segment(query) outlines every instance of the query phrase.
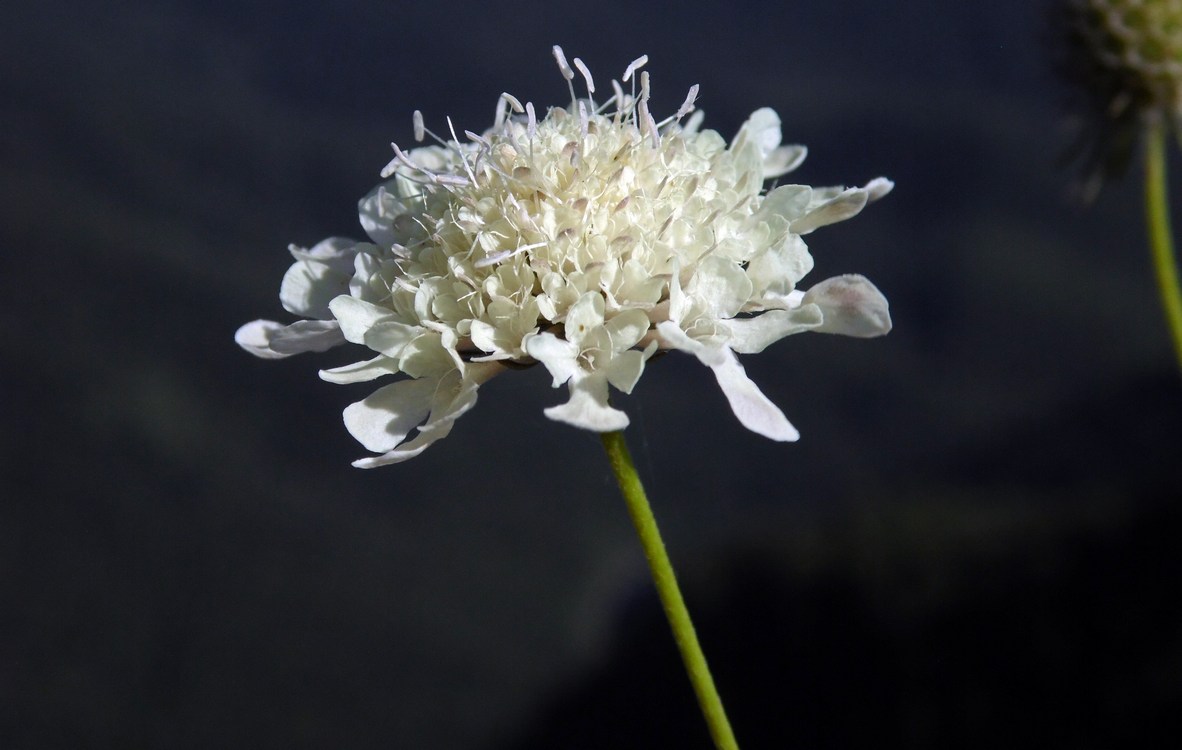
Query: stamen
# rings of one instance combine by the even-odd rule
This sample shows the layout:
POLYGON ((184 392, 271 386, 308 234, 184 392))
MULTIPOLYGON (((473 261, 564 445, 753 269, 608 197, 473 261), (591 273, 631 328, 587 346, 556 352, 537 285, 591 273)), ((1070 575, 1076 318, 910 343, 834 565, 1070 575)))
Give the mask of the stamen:
POLYGON ((425 137, 425 128, 423 118, 421 111, 416 109, 413 113, 414 138, 416 142, 422 142, 425 137))
POLYGON ((494 129, 499 130, 502 128, 507 116, 507 102, 503 95, 498 97, 494 122, 494 129))
POLYGON ((615 124, 619 124, 623 112, 626 106, 625 94, 619 82, 612 78, 611 84, 614 92, 613 100, 616 102, 616 111, 613 119, 615 124))
POLYGON ((585 104, 581 99, 578 103, 578 108, 580 120, 581 132, 582 139, 585 140, 588 134, 588 126, 589 122, 585 104))
POLYGON ((594 82, 590 72, 581 59, 577 57, 573 59, 573 63, 585 80, 587 90, 589 96, 594 94, 595 90, 594 82))
POLYGON ((477 180, 473 172, 465 154, 459 143, 453 123, 449 115, 446 119, 453 140, 455 152, 459 155, 470 180, 473 185, 477 184, 477 180))
POLYGON ((628 82, 631 78, 634 72, 638 70, 648 62, 648 55, 643 55, 632 61, 627 67, 622 79, 623 82, 628 82))
POLYGON ((569 81, 573 79, 574 73, 568 65, 562 48, 558 45, 554 45, 552 48, 553 55, 564 78, 569 81))
POLYGON ((508 103, 514 112, 519 114, 525 111, 520 101, 516 97, 504 91, 501 96, 504 101, 508 103))
POLYGON ((674 116, 674 120, 679 120, 687 114, 695 110, 694 105, 698 94, 699 88, 699 84, 695 84, 690 87, 685 100, 674 116))
POLYGON ((660 134, 657 125, 648 108, 647 103, 647 99, 641 99, 638 106, 639 114, 642 122, 638 124, 645 129, 651 140, 654 149, 659 148, 660 142, 660 134))
POLYGON ((562 49, 559 45, 554 45, 552 51, 562 75, 567 82, 572 104, 577 100, 573 85, 574 72, 568 64, 562 49))

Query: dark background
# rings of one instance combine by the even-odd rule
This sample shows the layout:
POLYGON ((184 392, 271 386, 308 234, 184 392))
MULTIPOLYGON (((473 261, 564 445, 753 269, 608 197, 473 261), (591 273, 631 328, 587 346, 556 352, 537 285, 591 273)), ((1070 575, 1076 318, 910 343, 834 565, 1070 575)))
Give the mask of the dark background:
POLYGON ((364 453, 340 425, 339 410, 373 388, 321 383, 315 369, 357 359, 352 351, 260 362, 232 344, 234 328, 253 317, 286 318, 276 299, 290 241, 308 246, 329 234, 360 236, 354 202, 376 182, 392 141, 410 142, 412 109, 478 132, 489 124, 501 90, 544 106, 568 100, 548 50, 559 42, 606 83, 640 53, 650 54, 656 113, 670 113, 697 82, 708 124, 730 137, 752 109, 771 105, 783 116, 785 139, 811 148, 797 179, 817 186, 890 175, 897 190, 853 220, 808 237, 817 265, 806 284, 846 271, 869 275, 890 298, 896 331, 873 342, 802 334, 744 363, 804 435, 794 446, 765 441, 737 424, 707 370, 685 356, 662 357, 622 405, 634 418, 628 433, 743 747, 1110 747, 1178 729, 1181 669, 1182 393, 1147 261, 1137 167, 1087 208, 1067 200, 1072 172, 1059 166, 1067 92, 1052 75, 1043 3, 854 2, 525 4, 212 2, 86 3, 45 0, 6 8, 0 33, 0 705, 0 748, 707 748, 708 741, 651 591, 642 557, 595 437, 546 420, 540 410, 565 398, 540 368, 492 380, 450 437, 410 463, 363 473, 348 462, 364 453))

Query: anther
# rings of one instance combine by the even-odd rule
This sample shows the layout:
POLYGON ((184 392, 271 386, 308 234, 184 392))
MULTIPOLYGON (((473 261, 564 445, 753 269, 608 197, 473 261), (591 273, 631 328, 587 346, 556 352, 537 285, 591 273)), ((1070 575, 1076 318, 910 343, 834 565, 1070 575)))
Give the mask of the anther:
POLYGON ((589 96, 595 93, 595 87, 592 75, 581 59, 577 57, 573 59, 573 63, 585 80, 586 86, 589 96))
POLYGON ((416 142, 422 142, 425 137, 425 128, 423 118, 421 111, 416 109, 413 113, 414 138, 416 142))
POLYGON ((643 55, 634 60, 628 65, 622 78, 622 82, 628 82, 631 78, 634 72, 638 70, 648 62, 648 55, 643 55))

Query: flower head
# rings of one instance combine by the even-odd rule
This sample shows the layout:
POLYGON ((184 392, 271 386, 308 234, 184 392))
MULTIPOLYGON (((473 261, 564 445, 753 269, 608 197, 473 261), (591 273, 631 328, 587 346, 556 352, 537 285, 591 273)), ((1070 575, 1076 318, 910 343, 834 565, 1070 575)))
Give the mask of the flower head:
POLYGON ((1059 67, 1061 74, 1073 83, 1087 116, 1082 120, 1079 139, 1073 150, 1081 156, 1085 171, 1084 196, 1094 197, 1105 178, 1119 175, 1126 168, 1141 128, 1149 118, 1160 118, 1176 127, 1182 117, 1182 0, 1060 0, 1055 9, 1056 32, 1061 41, 1059 67))
MULTIPOLYGON (((371 359, 320 373, 329 382, 352 383, 405 374, 344 411, 346 428, 376 456, 354 462, 364 468, 410 459, 449 432, 456 419, 474 405, 479 384, 508 369, 540 362, 569 394, 567 402, 544 411, 550 418, 594 431, 622 430, 629 417, 609 404, 609 386, 630 393, 656 350, 680 349, 712 368, 737 417, 746 427, 776 440, 796 440, 798 433, 746 375, 735 354, 758 352, 783 337, 806 329, 865 337, 884 334, 891 328, 886 299, 866 278, 851 275, 825 281, 806 291, 796 287, 814 264, 801 235, 852 216, 893 187, 884 177, 854 189, 782 185, 765 191, 765 182, 796 169, 807 153, 803 146, 781 145, 780 118, 769 108, 755 111, 729 145, 717 132, 700 129, 701 113, 695 111, 696 85, 675 114, 658 122, 651 112, 646 57, 634 61, 602 102, 587 66, 554 47, 554 56, 571 92, 570 106, 549 109, 540 120, 533 105, 502 93, 492 129, 459 137, 449 119, 447 137, 406 152, 397 146, 380 184, 359 202, 361 223, 371 241, 326 240, 310 250, 291 248, 296 261, 285 277, 279 294, 286 310, 307 319, 286 326, 260 319, 238 329, 237 343, 261 357, 282 357, 348 342, 368 347, 371 359), (575 95, 576 69, 587 91, 585 99, 575 95)), ((420 142, 429 134, 416 111, 415 136, 420 142)))

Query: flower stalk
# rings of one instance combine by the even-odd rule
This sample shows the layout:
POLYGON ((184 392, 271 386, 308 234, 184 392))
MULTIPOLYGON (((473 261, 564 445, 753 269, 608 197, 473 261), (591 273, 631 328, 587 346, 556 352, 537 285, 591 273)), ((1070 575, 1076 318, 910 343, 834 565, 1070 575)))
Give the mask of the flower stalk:
POLYGON ((663 542, 652 510, 621 431, 601 432, 601 438, 646 556, 658 594, 715 746, 719 750, 738 750, 737 744, 696 634, 693 624, 677 583, 674 571, 663 542))
POLYGON ((1148 126, 1145 153, 1145 180, 1146 219, 1154 270, 1172 341, 1176 359, 1182 369, 1182 292, 1180 288, 1170 225, 1167 185, 1165 142, 1166 138, 1165 125, 1159 119, 1148 126))

